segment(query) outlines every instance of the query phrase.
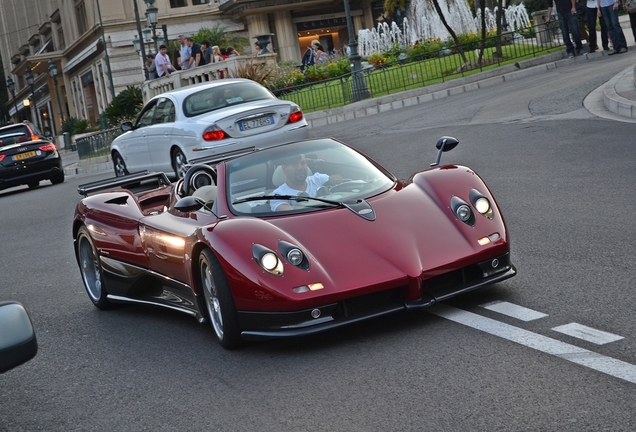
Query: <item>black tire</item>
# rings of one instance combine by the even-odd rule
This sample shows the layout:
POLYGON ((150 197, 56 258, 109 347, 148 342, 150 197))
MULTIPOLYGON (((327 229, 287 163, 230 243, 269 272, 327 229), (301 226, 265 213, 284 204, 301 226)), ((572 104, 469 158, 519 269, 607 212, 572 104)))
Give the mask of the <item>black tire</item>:
POLYGON ((33 182, 29 182, 28 185, 29 189, 33 189, 39 187, 40 181, 35 181, 33 182))
POLYGON ((240 346, 243 342, 240 335, 240 328, 238 322, 238 316, 229 285, 226 277, 217 258, 211 250, 206 249, 201 252, 199 259, 199 286, 202 292, 201 298, 204 304, 204 311, 206 311, 217 339, 222 346, 227 349, 232 349, 240 346))
POLYGON ((55 185, 63 183, 65 179, 65 175, 64 172, 60 172, 51 178, 50 180, 53 185, 55 185))
POLYGON ((177 178, 183 178, 188 170, 187 160, 183 152, 179 149, 174 149, 172 155, 172 164, 175 174, 177 178))
POLYGON ((117 152, 114 152, 112 156, 114 170, 117 177, 120 177, 129 174, 122 156, 117 152))
POLYGON ((107 298, 108 293, 104 284, 103 271, 100 261, 98 252, 95 246, 88 230, 84 225, 78 230, 77 245, 78 262, 82 278, 88 295, 93 304, 98 308, 103 310, 110 309, 113 305, 107 298))

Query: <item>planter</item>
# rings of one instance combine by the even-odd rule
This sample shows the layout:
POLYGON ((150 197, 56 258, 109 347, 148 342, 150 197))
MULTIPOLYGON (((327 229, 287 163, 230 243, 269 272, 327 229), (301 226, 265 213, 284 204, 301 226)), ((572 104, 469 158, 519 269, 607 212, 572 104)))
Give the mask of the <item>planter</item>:
POLYGON ((265 34, 255 35, 254 37, 257 41, 258 44, 262 49, 259 55, 271 53, 270 52, 267 48, 267 47, 271 42, 271 37, 275 34, 271 33, 269 33, 265 34))

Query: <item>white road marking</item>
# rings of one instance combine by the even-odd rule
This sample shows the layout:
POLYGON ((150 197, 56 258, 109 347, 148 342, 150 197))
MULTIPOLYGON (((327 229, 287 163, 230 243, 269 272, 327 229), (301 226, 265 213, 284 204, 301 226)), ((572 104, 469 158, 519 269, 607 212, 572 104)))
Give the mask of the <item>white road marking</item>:
POLYGON ((488 303, 480 306, 486 309, 505 315, 527 322, 548 316, 547 314, 543 313, 507 302, 499 301, 488 303))
POLYGON ((617 335, 592 328, 576 323, 567 324, 552 328, 552 330, 583 340, 599 345, 605 344, 619 340, 624 339, 623 337, 617 335))
POLYGON ((440 317, 502 338, 569 361, 629 382, 636 384, 636 365, 609 357, 581 348, 501 322, 443 304, 439 304, 426 310, 440 317))

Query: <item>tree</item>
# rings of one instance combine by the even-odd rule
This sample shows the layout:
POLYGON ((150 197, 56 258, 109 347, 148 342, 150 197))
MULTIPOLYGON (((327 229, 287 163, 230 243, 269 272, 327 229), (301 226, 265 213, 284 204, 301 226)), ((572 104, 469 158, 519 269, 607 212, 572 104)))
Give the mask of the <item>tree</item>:
MULTIPOLYGON (((461 44, 456 34, 452 28, 451 28, 446 19, 439 4, 438 0, 430 0, 438 14, 442 23, 454 41, 458 51, 464 63, 469 63, 466 57, 461 44)), ((449 0, 449 5, 450 7, 455 0, 449 0)))

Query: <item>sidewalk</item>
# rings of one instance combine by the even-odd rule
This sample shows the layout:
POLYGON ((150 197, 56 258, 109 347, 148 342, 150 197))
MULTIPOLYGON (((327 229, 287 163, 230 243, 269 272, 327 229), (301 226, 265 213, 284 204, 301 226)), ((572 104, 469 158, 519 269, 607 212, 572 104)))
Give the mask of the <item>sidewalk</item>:
MULTIPOLYGON (((342 107, 316 112, 309 113, 305 116, 310 128, 318 127, 419 104, 425 103, 457 94, 498 85, 504 82, 542 73, 577 62, 599 60, 609 52, 599 51, 592 54, 586 54, 567 60, 565 50, 507 66, 438 84, 404 92, 362 101, 342 107)), ((585 107, 597 116, 625 122, 636 121, 636 65, 623 71, 592 92, 585 100, 585 107)), ((68 177, 84 174, 94 174, 108 171, 113 172, 113 166, 109 156, 80 160, 76 151, 61 150, 65 173, 68 177)), ((626 37, 631 37, 631 29, 625 30, 626 37)), ((629 53, 620 55, 633 55, 632 50, 636 51, 633 45, 629 53)))

